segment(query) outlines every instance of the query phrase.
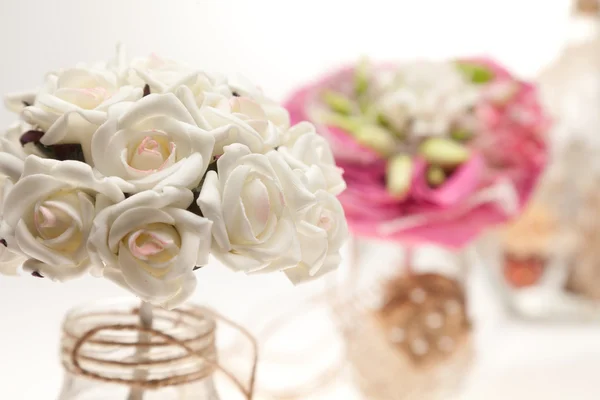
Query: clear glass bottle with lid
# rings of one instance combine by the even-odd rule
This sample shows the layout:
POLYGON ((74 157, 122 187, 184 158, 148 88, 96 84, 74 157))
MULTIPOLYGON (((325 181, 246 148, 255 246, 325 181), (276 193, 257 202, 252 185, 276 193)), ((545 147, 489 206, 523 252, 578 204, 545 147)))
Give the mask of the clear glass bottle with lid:
POLYGON ((596 154, 600 148, 600 37, 600 0, 573 0, 569 26, 569 36, 559 55, 540 75, 539 82, 542 99, 553 120, 553 127, 549 133, 550 157, 546 172, 526 211, 517 219, 500 231, 481 240, 478 247, 492 274, 493 281, 500 290, 503 301, 512 313, 527 319, 573 321, 600 319, 600 280, 594 278, 600 275, 600 253, 595 249, 600 248, 600 170, 596 154))

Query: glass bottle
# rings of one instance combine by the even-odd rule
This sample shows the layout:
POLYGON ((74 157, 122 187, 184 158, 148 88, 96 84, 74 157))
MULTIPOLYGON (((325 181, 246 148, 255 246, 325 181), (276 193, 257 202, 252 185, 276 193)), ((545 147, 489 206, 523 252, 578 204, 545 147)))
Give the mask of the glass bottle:
POLYGON ((472 328, 467 313, 467 303, 464 286, 469 258, 464 252, 457 253, 431 245, 405 246, 399 243, 353 238, 345 256, 349 262, 336 274, 330 274, 317 281, 299 287, 293 292, 278 296, 261 308, 261 319, 248 322, 260 343, 261 357, 258 374, 258 393, 273 399, 328 399, 333 398, 383 400, 446 400, 448 395, 459 394, 473 354, 472 328))
POLYGON ((414 247, 376 241, 361 241, 355 254, 358 258, 354 277, 350 276, 351 291, 353 298, 340 317, 341 326, 356 386, 366 398, 377 400, 391 399, 398 400, 417 398, 425 400, 444 399, 459 393, 473 356, 472 329, 469 316, 465 287, 468 259, 466 252, 454 252, 431 245, 421 245, 414 247))
POLYGON ((500 291, 501 297, 510 312, 520 318, 551 321, 587 321, 600 319, 600 254, 598 250, 600 246, 600 172, 595 164, 595 152, 582 139, 575 139, 561 151, 557 151, 557 156, 548 169, 540 187, 529 203, 525 212, 516 220, 502 229, 489 235, 478 243, 478 249, 492 274, 493 281, 500 291))
POLYGON ((213 378, 218 362, 215 337, 216 321, 204 308, 188 305, 172 311, 151 307, 152 317, 151 330, 140 329, 140 305, 133 302, 112 301, 97 303, 72 310, 64 320, 61 347, 61 358, 65 374, 60 400, 219 400, 213 378))
POLYGON ((596 153, 600 148, 600 56, 600 2, 596 0, 573 0, 569 25, 569 35, 559 55, 540 75, 539 84, 543 102, 553 119, 553 126, 548 137, 550 156, 546 173, 523 215, 503 229, 487 236, 479 242, 478 249, 488 265, 495 283, 508 310, 518 317, 541 320, 595 320, 600 318, 600 305, 598 294, 600 290, 600 280, 594 278, 599 275, 600 255, 594 251, 600 244, 599 186, 600 178, 596 153))

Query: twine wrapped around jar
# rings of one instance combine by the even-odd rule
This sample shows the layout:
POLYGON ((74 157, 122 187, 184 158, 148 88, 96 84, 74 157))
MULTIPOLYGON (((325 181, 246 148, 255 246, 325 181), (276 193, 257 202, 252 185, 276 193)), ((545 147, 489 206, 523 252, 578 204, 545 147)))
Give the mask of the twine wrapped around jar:
POLYGON ((257 358, 256 343, 250 334, 238 325, 206 308, 190 305, 171 311, 156 307, 152 311, 154 320, 151 328, 141 326, 139 322, 140 306, 112 303, 75 309, 69 313, 64 323, 61 348, 62 362, 67 374, 60 400, 107 399, 115 400, 136 398, 132 388, 141 389, 143 399, 188 399, 219 400, 212 378, 214 373, 218 372, 226 376, 242 395, 244 399, 252 399, 257 358), (216 328, 218 322, 229 325, 249 341, 252 354, 249 364, 249 376, 246 382, 224 367, 219 357, 216 346, 216 328))
POLYGON ((471 325, 467 316, 463 287, 456 280, 434 273, 423 273, 400 276, 388 282, 384 288, 383 301, 380 307, 365 310, 353 325, 348 325, 344 331, 348 349, 348 357, 355 372, 355 379, 363 394, 371 400, 444 399, 445 394, 454 392, 465 374, 473 355, 471 339, 471 325))

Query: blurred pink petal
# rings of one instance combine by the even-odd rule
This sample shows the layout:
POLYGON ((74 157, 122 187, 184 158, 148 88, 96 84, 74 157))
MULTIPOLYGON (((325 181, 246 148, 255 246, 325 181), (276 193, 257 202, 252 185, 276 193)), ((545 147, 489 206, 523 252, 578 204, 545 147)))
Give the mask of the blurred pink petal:
POLYGON ((443 207, 449 207, 465 200, 475 192, 479 187, 481 180, 481 176, 485 167, 485 162, 483 158, 480 154, 476 154, 468 161, 462 165, 440 186, 436 188, 432 188, 428 183, 426 177, 426 173, 427 165, 422 159, 415 163, 415 170, 412 193, 413 198, 436 205, 443 207))

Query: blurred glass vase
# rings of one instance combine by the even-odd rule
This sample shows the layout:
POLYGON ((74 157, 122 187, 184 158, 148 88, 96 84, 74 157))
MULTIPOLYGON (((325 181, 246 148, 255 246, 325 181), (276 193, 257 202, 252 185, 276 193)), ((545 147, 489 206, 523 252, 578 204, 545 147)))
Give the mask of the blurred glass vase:
POLYGON ((599 148, 600 110, 600 2, 596 0, 573 0, 569 36, 559 55, 540 75, 539 82, 542 101, 555 122, 549 134, 550 164, 534 198, 524 214, 501 232, 490 235, 480 242, 479 249, 487 263, 492 267, 493 277, 509 310, 520 317, 549 320, 572 320, 583 321, 600 319, 600 233, 600 200, 598 164, 596 154, 599 148))
POLYGON ((583 141, 577 140, 569 145, 550 167, 542 184, 523 215, 500 231, 489 235, 479 242, 478 249, 493 273, 493 280, 497 285, 509 310, 520 317, 532 319, 584 321, 589 320, 600 320, 600 192, 598 168, 593 163, 594 154, 583 141))
POLYGON ((361 251, 365 256, 356 272, 361 276, 350 281, 355 283, 354 300, 339 314, 347 347, 347 354, 352 366, 358 388, 368 399, 379 400, 428 399, 444 399, 459 392, 473 356, 471 324, 467 313, 464 280, 465 256, 461 253, 450 253, 431 246, 423 246, 402 255, 399 245, 377 243, 369 243, 370 249, 361 251), (409 267, 405 271, 403 262, 409 267))

